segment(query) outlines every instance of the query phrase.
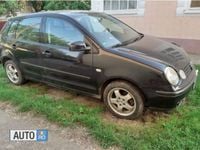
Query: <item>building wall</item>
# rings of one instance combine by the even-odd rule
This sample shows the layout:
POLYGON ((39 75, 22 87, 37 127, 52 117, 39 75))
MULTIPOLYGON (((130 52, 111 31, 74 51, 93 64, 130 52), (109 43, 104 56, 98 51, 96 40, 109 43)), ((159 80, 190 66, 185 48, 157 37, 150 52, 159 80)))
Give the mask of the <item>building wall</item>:
POLYGON ((143 33, 156 36, 158 37, 165 38, 170 41, 174 41, 186 48, 188 52, 193 53, 199 53, 200 55, 200 14, 194 15, 188 15, 178 16, 176 15, 177 1, 148 1, 146 0, 145 5, 145 11, 144 16, 124 15, 115 15, 117 18, 125 22, 137 30, 143 33))

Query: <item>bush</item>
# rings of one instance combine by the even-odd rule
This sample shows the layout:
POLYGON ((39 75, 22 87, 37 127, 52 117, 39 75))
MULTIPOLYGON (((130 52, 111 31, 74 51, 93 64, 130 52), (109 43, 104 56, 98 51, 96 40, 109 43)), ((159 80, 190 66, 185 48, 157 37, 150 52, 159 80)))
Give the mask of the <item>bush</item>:
POLYGON ((42 5, 40 0, 40 4, 39 2, 32 1, 33 4, 38 3, 38 5, 42 6, 41 7, 41 10, 89 10, 90 8, 91 3, 90 0, 86 0, 70 1, 58 1, 53 0, 49 1, 43 1, 43 3, 42 5))
POLYGON ((13 1, 0 1, 0 15, 15 16, 16 15, 16 11, 22 6, 15 0, 11 0, 13 1))
POLYGON ((69 1, 57 1, 51 0, 53 1, 46 1, 44 5, 44 10, 60 10, 64 9, 71 10, 89 10, 90 8, 90 2, 89 0, 69 1))

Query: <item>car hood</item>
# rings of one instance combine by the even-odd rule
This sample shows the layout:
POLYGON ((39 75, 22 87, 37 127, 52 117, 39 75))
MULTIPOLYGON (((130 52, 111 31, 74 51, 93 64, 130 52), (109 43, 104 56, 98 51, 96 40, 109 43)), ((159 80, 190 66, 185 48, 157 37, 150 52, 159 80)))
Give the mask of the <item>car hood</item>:
POLYGON ((180 47, 176 45, 159 39, 154 37, 148 36, 144 36, 144 37, 137 41, 129 44, 125 46, 114 48, 115 51, 119 51, 121 53, 125 53, 123 54, 129 55, 129 59, 131 56, 139 55, 144 58, 148 58, 155 61, 175 67, 175 69, 183 69, 190 61, 190 60, 186 52, 180 47))

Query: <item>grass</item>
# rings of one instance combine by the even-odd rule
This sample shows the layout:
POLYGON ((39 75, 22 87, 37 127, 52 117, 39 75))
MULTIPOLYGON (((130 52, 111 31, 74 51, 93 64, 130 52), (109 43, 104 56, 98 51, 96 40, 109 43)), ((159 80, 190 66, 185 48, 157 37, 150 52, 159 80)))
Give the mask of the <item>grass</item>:
MULTIPOLYGON (((43 115, 49 120, 63 126, 68 126, 81 125, 86 127, 91 135, 100 143, 102 147, 107 148, 110 146, 117 146, 123 149, 132 150, 132 149, 141 150, 150 150, 159 149, 166 150, 170 149, 174 150, 191 149, 196 150, 200 149, 200 76, 198 77, 197 86, 195 90, 188 96, 189 101, 184 105, 178 107, 176 111, 172 113, 169 117, 162 117, 155 122, 149 125, 141 126, 136 128, 127 126, 119 126, 115 123, 102 121, 102 113, 105 111, 100 107, 90 107, 79 103, 72 100, 61 99, 57 100, 43 93, 40 89, 27 86, 15 86, 9 83, 5 75, 3 68, 0 67, 0 101, 8 101, 12 104, 18 106, 20 111, 26 112, 27 111, 32 111, 39 114, 43 115)), ((200 65, 196 67, 200 69, 200 65)))

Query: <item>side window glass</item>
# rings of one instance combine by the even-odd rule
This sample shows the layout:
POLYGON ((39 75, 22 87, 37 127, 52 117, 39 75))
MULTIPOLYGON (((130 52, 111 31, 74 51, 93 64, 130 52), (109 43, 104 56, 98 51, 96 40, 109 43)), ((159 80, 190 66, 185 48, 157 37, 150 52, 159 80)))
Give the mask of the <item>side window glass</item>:
POLYGON ((78 41, 84 41, 84 35, 74 26, 70 23, 64 20, 58 18, 54 18, 48 17, 46 20, 45 31, 45 35, 47 43, 49 44, 61 46, 66 46, 68 47, 70 43, 72 43, 78 41))
POLYGON ((8 21, 2 29, 1 31, 2 37, 7 36, 8 31, 12 22, 8 21))
POLYGON ((20 21, 17 29, 17 33, 16 36, 18 40, 23 40, 35 42, 39 42, 40 36, 40 31, 41 17, 33 17, 35 18, 30 18, 24 19, 21 21, 20 21))
POLYGON ((8 39, 15 39, 16 29, 17 29, 18 21, 16 21, 12 22, 12 24, 10 26, 9 31, 8 29, 8 34, 7 35, 8 39))

